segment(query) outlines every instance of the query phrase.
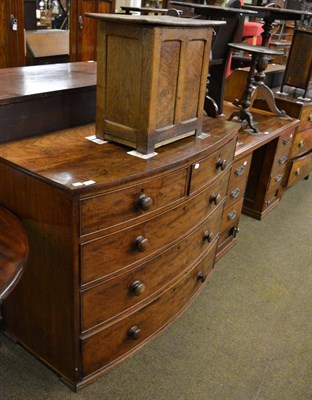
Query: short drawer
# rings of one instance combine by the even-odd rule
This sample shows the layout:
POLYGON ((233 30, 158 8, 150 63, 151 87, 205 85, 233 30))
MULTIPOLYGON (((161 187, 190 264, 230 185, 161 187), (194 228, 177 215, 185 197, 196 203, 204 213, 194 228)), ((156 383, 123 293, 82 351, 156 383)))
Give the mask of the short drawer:
POLYGON ((275 154, 275 160, 276 160, 281 156, 286 155, 288 156, 293 141, 294 135, 294 128, 289 128, 284 134, 280 136, 277 146, 275 154))
POLYGON ((100 369, 104 369, 109 366, 115 361, 120 360, 139 348, 172 321, 181 313, 203 286, 203 282, 207 280, 213 268, 216 246, 216 241, 214 246, 210 249, 204 258, 189 272, 185 275, 163 294, 147 305, 126 318, 82 340, 82 373, 85 377, 100 369))
POLYGON ((287 178, 287 186, 290 186, 309 175, 312 171, 312 150, 311 152, 301 157, 291 161, 290 170, 289 174, 287 178))
POLYGON ((298 131, 300 131, 308 129, 312 129, 312 107, 310 106, 308 107, 304 107, 302 110, 302 112, 300 118, 300 122, 298 127, 298 131))
POLYGON ((196 195, 189 198, 182 203, 172 209, 139 224, 130 227, 85 243, 81 244, 81 280, 82 284, 106 276, 129 266, 146 258, 151 256, 161 249, 163 251, 170 246, 182 239, 182 237, 208 217, 222 202, 226 193, 229 175, 229 171, 224 174, 216 181, 212 185, 196 195))
POLYGON ((285 185, 286 173, 286 165, 281 168, 273 171, 272 172, 272 176, 271 174, 270 179, 267 189, 267 191, 273 190, 271 189, 275 188, 277 189, 285 185))
POLYGON ((227 197, 225 207, 229 206, 238 200, 243 197, 248 177, 250 167, 252 154, 234 163, 232 167, 227 194, 227 197))
POLYGON ((209 246, 213 246, 215 241, 218 237, 220 226, 222 209, 220 206, 211 217, 183 240, 149 261, 130 271, 91 288, 81 291, 81 330, 85 331, 110 319, 136 306, 161 290, 162 290, 182 273, 190 267, 194 260, 198 259, 208 250, 209 246))
POLYGON ((312 129, 303 131, 300 132, 298 131, 295 136, 291 149, 291 153, 289 157, 294 158, 309 152, 312 150, 312 129))
POLYGON ((175 202, 185 196, 187 172, 185 169, 150 180, 144 181, 138 184, 114 191, 80 200, 80 217, 81 235, 87 234, 119 224, 125 221, 138 218, 164 206, 175 202))
POLYGON ((230 166, 233 159, 236 142, 236 139, 230 142, 225 146, 221 149, 210 156, 202 160, 197 162, 192 165, 191 171, 190 194, 204 187, 205 186, 216 177, 221 174, 223 170, 230 166))
POLYGON ((233 227, 237 226, 241 213, 242 208, 244 199, 242 197, 241 199, 233 204, 232 204, 224 209, 221 224, 221 237, 228 236, 230 231, 233 227))
POLYGON ((274 204, 280 200, 282 192, 281 194, 281 192, 283 189, 279 186, 273 186, 267 191, 265 196, 263 206, 263 210, 268 209, 266 208, 271 208, 273 205, 274 204))

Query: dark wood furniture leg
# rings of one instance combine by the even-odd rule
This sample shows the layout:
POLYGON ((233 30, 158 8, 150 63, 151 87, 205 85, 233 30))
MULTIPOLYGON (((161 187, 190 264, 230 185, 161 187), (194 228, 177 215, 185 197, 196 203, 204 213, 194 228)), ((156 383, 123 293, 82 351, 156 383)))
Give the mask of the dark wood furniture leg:
POLYGON ((13 214, 3 207, 0 206, 0 329, 1 331, 3 319, 2 319, 1 306, 4 300, 15 287, 23 273, 26 263, 28 252, 28 240, 26 234, 22 225, 18 219, 13 214))

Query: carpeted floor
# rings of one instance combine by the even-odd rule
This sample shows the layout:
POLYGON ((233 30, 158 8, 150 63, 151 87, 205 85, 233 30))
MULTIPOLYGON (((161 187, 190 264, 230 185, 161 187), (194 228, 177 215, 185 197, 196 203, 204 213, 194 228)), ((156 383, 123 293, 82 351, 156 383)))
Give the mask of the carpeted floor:
POLYGON ((242 215, 238 243, 216 266, 213 278, 187 312, 161 335, 135 355, 110 372, 76 394, 71 391, 48 369, 19 346, 11 343, 4 336, 0 336, 0 400, 65 400, 69 399, 96 400, 306 400, 312 400, 312 180, 300 182, 287 191, 280 204, 261 222, 242 215))

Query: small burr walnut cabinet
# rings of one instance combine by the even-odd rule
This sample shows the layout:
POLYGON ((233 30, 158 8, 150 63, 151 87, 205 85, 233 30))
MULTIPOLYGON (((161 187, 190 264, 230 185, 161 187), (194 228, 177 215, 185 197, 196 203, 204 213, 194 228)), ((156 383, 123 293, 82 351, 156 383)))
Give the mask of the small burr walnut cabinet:
POLYGON ((236 142, 238 124, 205 118, 203 126, 208 135, 203 138, 189 137, 160 148, 158 155, 146 160, 131 156, 123 145, 113 143, 97 144, 85 138, 94 134, 94 125, 78 127, 0 145, 0 203, 18 215, 24 226, 29 240, 29 261, 24 275, 15 290, 4 304, 4 330, 13 338, 58 373, 67 384, 76 389, 91 381, 139 349, 181 314, 209 279, 213 269, 223 209, 236 142))

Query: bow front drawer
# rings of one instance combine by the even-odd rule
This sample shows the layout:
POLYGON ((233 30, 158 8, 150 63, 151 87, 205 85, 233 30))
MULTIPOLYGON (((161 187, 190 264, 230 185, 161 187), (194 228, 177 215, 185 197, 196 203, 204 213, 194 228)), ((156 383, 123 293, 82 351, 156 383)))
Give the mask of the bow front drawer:
POLYGON ((168 249, 159 256, 126 273, 119 275, 100 284, 82 291, 81 295, 82 313, 82 331, 85 331, 125 312, 143 302, 151 296, 162 290, 182 273, 189 268, 191 264, 205 253, 209 247, 213 246, 218 237, 220 227, 222 207, 219 207, 213 215, 184 239, 168 249))
POLYGON ((130 227, 85 243, 81 244, 81 280, 82 284, 95 280, 118 271, 144 259, 162 249, 163 250, 179 240, 197 225, 199 224, 218 207, 225 197, 229 175, 229 171, 210 186, 195 196, 189 198, 181 204, 170 210, 139 224, 130 227))
POLYGON ((299 132, 300 131, 308 129, 312 129, 312 113, 311 106, 309 107, 303 108, 302 111, 300 118, 300 123, 298 127, 299 132))
POLYGON ((87 376, 102 368, 109 367, 114 360, 121 359, 127 356, 129 352, 134 351, 139 348, 156 334, 160 332, 166 325, 180 314, 192 299, 200 290, 212 271, 216 245, 216 241, 214 246, 210 248, 205 256, 187 275, 183 277, 164 293, 147 305, 126 318, 82 340, 82 369, 83 376, 87 376))
POLYGON ((291 186, 292 185, 298 181, 308 176, 312 171, 312 151, 309 152, 309 153, 301 157, 294 160, 290 163, 290 171, 288 177, 287 186, 291 186))
POLYGON ((234 152, 236 144, 236 139, 231 141, 225 146, 221 149, 210 156, 192 164, 191 175, 190 194, 202 188, 218 176, 226 169, 231 166, 234 155, 234 152))
POLYGON ((303 131, 297 132, 294 139, 291 149, 291 156, 292 158, 297 157, 306 153, 312 150, 312 127, 311 129, 303 131))
POLYGON ((117 190, 91 197, 82 199, 80 203, 80 216, 81 234, 83 235, 117 225, 123 222, 144 216, 155 210, 172 203, 184 197, 186 185, 187 169, 183 169, 167 175, 150 180, 144 181, 138 184, 117 190))

